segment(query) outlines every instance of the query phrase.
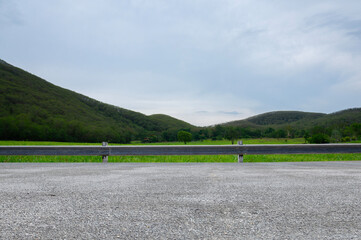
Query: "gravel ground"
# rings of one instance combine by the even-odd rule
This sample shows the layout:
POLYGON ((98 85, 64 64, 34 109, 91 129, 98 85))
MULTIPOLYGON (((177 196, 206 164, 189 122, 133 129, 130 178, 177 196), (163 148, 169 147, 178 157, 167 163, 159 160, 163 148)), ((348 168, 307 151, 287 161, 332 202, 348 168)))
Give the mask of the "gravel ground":
POLYGON ((197 164, 157 163, 107 163, 0 163, 0 239, 361 239, 361 162, 349 162, 260 163, 201 163, 197 164))

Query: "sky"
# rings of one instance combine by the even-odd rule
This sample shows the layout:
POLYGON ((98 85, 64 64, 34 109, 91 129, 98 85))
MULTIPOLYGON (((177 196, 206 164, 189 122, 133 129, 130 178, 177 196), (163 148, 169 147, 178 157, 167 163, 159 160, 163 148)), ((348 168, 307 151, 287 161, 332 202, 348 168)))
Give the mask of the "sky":
POLYGON ((149 115, 158 113, 167 114, 198 126, 206 126, 245 118, 268 111, 290 110, 329 113, 349 108, 360 107, 361 97, 361 0, 306 0, 302 1, 254 0, 62 0, 0 0, 0 59, 43 78, 54 84, 83 94, 103 102, 149 115))

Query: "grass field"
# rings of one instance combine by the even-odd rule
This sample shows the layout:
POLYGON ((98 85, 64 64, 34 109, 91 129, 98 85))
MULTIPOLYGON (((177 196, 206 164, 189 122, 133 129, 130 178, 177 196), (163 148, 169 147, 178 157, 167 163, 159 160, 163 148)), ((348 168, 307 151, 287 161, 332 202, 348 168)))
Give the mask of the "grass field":
MULTIPOLYGON (((268 138, 263 138, 261 139, 242 139, 243 144, 300 144, 304 143, 304 139, 302 138, 285 139, 281 138, 282 139, 268 138)), ((83 143, 61 142, 56 142, 34 141, 0 141, 0 145, 101 145, 101 143, 83 143)), ((228 140, 205 140, 203 141, 193 141, 188 144, 190 145, 228 145, 232 142, 228 140)), ((181 142, 168 142, 146 143, 142 143, 139 141, 132 141, 131 145, 185 145, 181 142)), ((109 143, 109 145, 128 145, 130 144, 119 144, 109 143)))
MULTIPOLYGON (((295 155, 244 155, 244 162, 284 162, 307 161, 346 161, 361 160, 361 154, 299 154, 295 155)), ((109 156, 109 162, 237 162, 237 157, 232 155, 217 155, 213 156, 109 156)), ((101 156, 0 156, 0 162, 101 162, 101 156)), ((304 138, 296 138, 294 139, 243 139, 243 144, 300 144, 304 143, 304 138)), ((102 145, 99 143, 74 143, 52 142, 15 141, 0 141, 0 145, 102 145)), ((230 144, 230 141, 225 140, 215 141, 207 140, 205 141, 191 142, 190 145, 223 145, 230 144)), ((146 145, 184 145, 180 142, 168 143, 162 143, 144 144, 146 145)), ((132 145, 145 145, 138 142, 133 142, 132 145)), ((119 145, 117 144, 109 144, 112 145, 119 145)))

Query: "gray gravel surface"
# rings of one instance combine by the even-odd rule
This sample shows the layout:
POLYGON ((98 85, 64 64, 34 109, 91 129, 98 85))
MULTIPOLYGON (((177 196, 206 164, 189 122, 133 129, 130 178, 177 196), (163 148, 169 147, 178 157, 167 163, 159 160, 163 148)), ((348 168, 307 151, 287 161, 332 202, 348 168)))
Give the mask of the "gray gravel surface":
POLYGON ((0 163, 0 239, 361 239, 361 162, 305 162, 303 163, 202 163, 198 164, 156 163, 107 163, 0 163))

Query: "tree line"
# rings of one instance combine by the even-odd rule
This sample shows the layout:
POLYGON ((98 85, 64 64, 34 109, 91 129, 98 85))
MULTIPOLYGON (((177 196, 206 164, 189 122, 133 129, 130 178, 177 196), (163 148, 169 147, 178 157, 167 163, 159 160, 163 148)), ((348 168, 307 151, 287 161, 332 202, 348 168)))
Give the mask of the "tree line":
POLYGON ((142 142, 171 142, 179 140, 178 132, 187 132, 191 134, 193 140, 197 141, 206 139, 219 140, 227 139, 233 144, 237 139, 252 138, 304 138, 306 143, 314 143, 347 142, 357 140, 361 140, 361 123, 353 123, 353 124, 340 127, 333 127, 315 126, 308 130, 302 129, 298 129, 288 126, 283 129, 275 129, 271 127, 260 129, 256 129, 218 125, 212 127, 197 129, 190 129, 168 130, 158 133, 154 132, 144 137, 141 137, 142 142))
POLYGON ((198 141, 208 139, 217 140, 228 139, 232 144, 236 139, 247 138, 304 138, 305 142, 314 143, 347 142, 361 139, 361 123, 355 123, 341 127, 333 127, 315 126, 310 129, 299 129, 289 126, 284 128, 276 129, 270 127, 253 129, 251 128, 217 125, 212 127, 196 128, 177 128, 154 131, 150 131, 143 128, 121 128, 113 124, 109 125, 99 124, 101 125, 87 124, 82 121, 74 120, 69 121, 58 117, 45 119, 35 115, 27 114, 22 114, 15 116, 0 117, 0 139, 5 140, 22 140, 45 141, 76 142, 100 142, 104 141, 116 143, 129 143, 135 140, 145 143, 160 142, 174 142, 179 140, 179 131, 190 132, 192 140, 198 141))
POLYGON ((22 114, 21 117, 9 116, 0 118, 0 139, 5 140, 39 141, 79 142, 100 142, 105 141, 117 143, 131 143, 133 131, 121 130, 108 126, 100 126, 88 125, 83 122, 75 120, 67 121, 60 118, 53 118, 48 120, 47 124, 40 124, 33 121, 30 116, 26 114, 22 114))

